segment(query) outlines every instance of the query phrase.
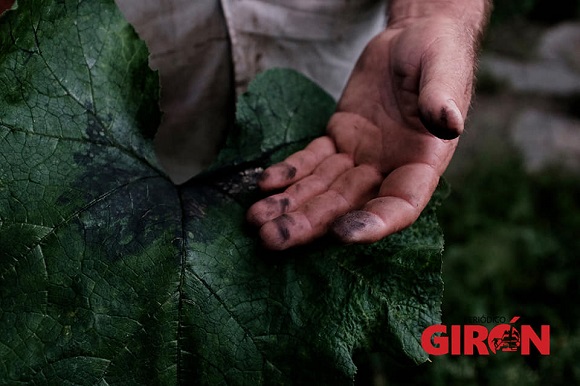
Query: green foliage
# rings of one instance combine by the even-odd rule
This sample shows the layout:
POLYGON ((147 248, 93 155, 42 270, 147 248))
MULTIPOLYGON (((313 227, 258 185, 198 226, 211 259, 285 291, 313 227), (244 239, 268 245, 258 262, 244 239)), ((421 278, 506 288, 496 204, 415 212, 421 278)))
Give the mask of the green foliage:
POLYGON ((351 357, 354 350, 373 348, 384 350, 403 362, 420 363, 427 359, 418 342, 423 328, 440 321, 442 236, 434 215, 437 197, 413 227, 372 246, 341 246, 328 239, 281 254, 261 249, 255 230, 247 228, 243 215, 249 204, 261 197, 255 183, 262 167, 283 157, 323 131, 335 102, 309 80, 291 71, 273 70, 257 78, 238 105, 238 126, 213 169, 181 186, 174 186, 158 167, 149 137, 159 120, 156 112, 157 77, 147 69, 147 50, 118 12, 112 0, 27 1, 0 21, 0 194, 0 385, 13 385, 262 384, 352 384, 356 368, 351 357))

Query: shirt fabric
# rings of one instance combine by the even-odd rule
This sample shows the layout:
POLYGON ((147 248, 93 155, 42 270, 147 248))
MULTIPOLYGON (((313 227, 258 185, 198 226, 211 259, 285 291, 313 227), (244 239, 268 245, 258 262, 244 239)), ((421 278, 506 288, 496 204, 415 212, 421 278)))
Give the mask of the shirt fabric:
POLYGON ((175 183, 181 183, 195 175, 211 163, 223 142, 227 129, 233 124, 235 100, 257 73, 273 67, 292 68, 311 78, 333 96, 338 98, 358 57, 370 39, 386 26, 386 3, 382 0, 132 0, 116 0, 118 7, 149 47, 151 68, 159 71, 161 87, 161 108, 164 114, 155 142, 156 150, 162 164, 175 183))

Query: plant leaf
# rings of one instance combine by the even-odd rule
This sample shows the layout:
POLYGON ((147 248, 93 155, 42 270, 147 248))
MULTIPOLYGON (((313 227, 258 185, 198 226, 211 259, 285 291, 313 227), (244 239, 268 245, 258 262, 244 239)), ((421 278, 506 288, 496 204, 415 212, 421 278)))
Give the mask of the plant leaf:
POLYGON ((247 227, 243 218, 248 205, 262 196, 254 184, 262 168, 292 152, 323 131, 335 102, 305 77, 288 70, 273 70, 259 76, 238 104, 238 124, 212 169, 181 186, 174 186, 157 165, 150 139, 159 119, 156 112, 157 76, 147 69, 147 50, 110 0, 74 1, 34 1, 25 2, 0 20, 0 286, 0 385, 65 384, 85 385, 180 384, 352 384, 356 368, 352 360, 353 350, 371 348, 389 351, 399 359, 420 363, 428 359, 419 342, 422 329, 440 321, 442 236, 434 215, 436 198, 413 227, 370 246, 340 246, 326 239, 279 254, 261 249, 255 230, 247 227))

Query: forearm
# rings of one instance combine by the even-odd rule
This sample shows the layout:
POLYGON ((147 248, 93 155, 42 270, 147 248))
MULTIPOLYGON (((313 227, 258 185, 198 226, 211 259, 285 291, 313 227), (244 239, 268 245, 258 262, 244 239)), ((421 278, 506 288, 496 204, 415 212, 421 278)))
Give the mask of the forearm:
POLYGON ((487 24, 492 7, 492 0, 391 0, 389 6, 389 27, 394 28, 401 27, 418 19, 431 18, 447 18, 459 21, 477 37, 481 35, 487 24))

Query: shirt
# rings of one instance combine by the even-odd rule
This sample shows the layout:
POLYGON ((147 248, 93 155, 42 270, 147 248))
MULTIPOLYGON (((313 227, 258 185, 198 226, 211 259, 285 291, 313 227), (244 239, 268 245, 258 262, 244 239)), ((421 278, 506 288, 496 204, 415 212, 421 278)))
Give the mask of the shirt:
POLYGON ((292 68, 311 78, 333 96, 338 98, 358 57, 368 41, 386 26, 386 3, 382 0, 115 0, 125 16, 146 43, 150 51, 150 66, 159 72, 161 87, 160 105, 164 114, 155 142, 158 158, 175 183, 183 182, 207 167, 219 151, 228 128, 233 125, 235 100, 257 73, 273 67, 292 68))

